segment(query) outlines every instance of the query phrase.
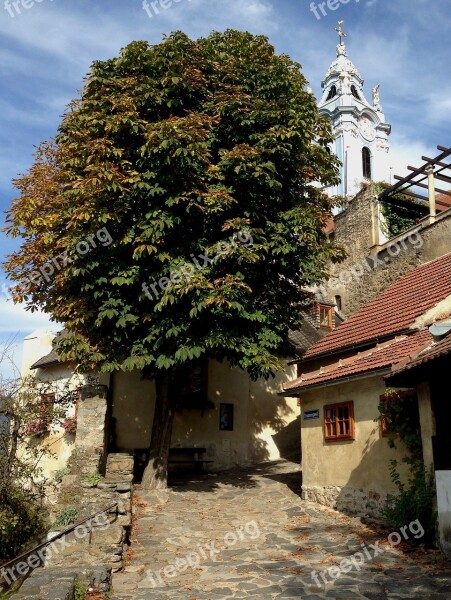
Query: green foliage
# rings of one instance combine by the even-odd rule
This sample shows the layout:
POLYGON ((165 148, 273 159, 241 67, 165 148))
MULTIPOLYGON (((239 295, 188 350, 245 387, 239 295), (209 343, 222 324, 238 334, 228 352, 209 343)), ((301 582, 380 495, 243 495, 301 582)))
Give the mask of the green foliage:
POLYGON ((435 483, 433 471, 427 473, 424 466, 419 411, 415 390, 399 391, 389 388, 379 404, 380 418, 384 420, 390 447, 396 448, 396 439, 401 440, 409 451, 409 456, 402 460, 410 466, 410 476, 407 484, 402 481, 398 469, 398 464, 396 460, 391 460, 390 471, 391 478, 398 490, 398 495, 389 502, 385 511, 388 524, 399 529, 418 519, 426 534, 417 541, 421 543, 434 540, 436 531, 437 515, 433 508, 435 493, 435 483))
POLYGON ((82 477, 82 482, 95 486, 103 479, 103 476, 96 472, 95 472, 87 474, 82 477))
MULTIPOLYGON (((53 455, 51 445, 41 442, 41 438, 31 431, 31 426, 39 420, 47 409, 57 418, 66 411, 69 400, 62 385, 60 389, 60 396, 53 402, 47 406, 42 398, 47 398, 56 390, 51 386, 59 384, 41 383, 34 377, 8 379, 2 376, 0 368, 0 397, 1 411, 8 426, 0 428, 0 559, 14 558, 36 535, 44 531, 46 513, 43 502, 47 482, 40 467, 43 461, 53 455)), ((9 348, 0 348, 0 366, 4 367, 9 360, 9 348)))
POLYGON ((54 475, 54 481, 57 483, 61 483, 63 479, 64 476, 70 474, 70 470, 67 466, 56 471, 54 475))
POLYGON ((31 498, 29 494, 13 486, 9 486, 0 496, 0 560, 10 559, 17 555, 37 534, 42 532, 44 528, 44 521, 42 511, 36 502, 31 498))
POLYGON ((70 525, 75 523, 78 516, 78 511, 75 507, 70 506, 66 507, 63 507, 60 511, 55 520, 52 526, 52 529, 57 529, 63 527, 67 527, 70 525))
POLYGON ((159 376, 201 358, 225 360, 248 371, 253 378, 270 376, 283 367, 280 358, 290 331, 300 325, 305 296, 301 289, 323 280, 329 260, 339 260, 343 253, 327 242, 323 230, 333 203, 322 190, 338 182, 337 159, 326 151, 332 139, 330 121, 321 115, 298 64, 276 53, 265 37, 230 30, 194 41, 179 31, 153 46, 141 41, 130 43, 117 58, 93 63, 80 98, 72 102, 54 143, 42 144, 31 171, 15 182, 20 194, 8 213, 7 233, 23 240, 21 249, 9 257, 5 269, 16 284, 13 297, 33 308, 39 306, 73 333, 60 343, 60 353, 85 367, 106 371, 140 369, 146 376, 159 376), (206 252, 214 260, 161 292, 158 298, 148 297, 142 287, 159 281, 206 252), (72 261, 53 274, 51 285, 31 275, 52 257, 66 251, 72 261), (99 243, 80 259, 76 247, 105 226, 113 241, 107 246, 99 243), (254 244, 236 243, 228 254, 217 253, 218 244, 245 229, 254 244))
POLYGON ((398 495, 390 502, 385 511, 385 515, 389 525, 398 529, 409 524, 418 519, 423 527, 425 534, 422 538, 418 538, 418 543, 430 542, 434 540, 436 533, 437 515, 433 508, 435 493, 435 486, 433 469, 430 473, 426 472, 423 464, 417 463, 411 466, 411 475, 407 485, 401 481, 398 470, 398 465, 396 460, 392 460, 390 470, 391 479, 398 488, 398 495))
POLYGON ((85 600, 88 589, 88 587, 85 583, 78 581, 75 582, 74 596, 74 600, 85 600))
MULTIPOLYGON (((381 211, 385 221, 382 225, 383 233, 390 239, 406 231, 416 225, 417 221, 423 217, 428 213, 428 209, 423 201, 414 200, 404 194, 400 193, 392 196, 394 203, 386 202, 381 202, 381 211)), ((387 184, 376 184, 376 190, 379 194, 387 188, 387 184)))
POLYGON ((390 447, 396 448, 396 439, 400 439, 407 447, 411 455, 407 462, 418 461, 422 462, 423 457, 421 431, 418 403, 415 390, 399 391, 390 388, 386 390, 385 395, 381 397, 381 401, 379 407, 380 419, 384 421, 390 447))

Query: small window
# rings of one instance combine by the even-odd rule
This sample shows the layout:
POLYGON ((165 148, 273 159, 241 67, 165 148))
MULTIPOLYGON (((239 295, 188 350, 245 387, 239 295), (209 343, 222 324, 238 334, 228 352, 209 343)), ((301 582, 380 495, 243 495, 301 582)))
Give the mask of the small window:
POLYGON ((336 306, 338 311, 341 312, 342 310, 342 298, 340 295, 336 295, 334 299, 335 299, 336 306))
POLYGON ((54 406, 56 397, 54 393, 46 393, 41 395, 39 411, 39 419, 43 425, 48 426, 52 422, 53 418, 54 406))
POLYGON ((325 441, 329 442, 345 440, 355 440, 354 413, 354 403, 352 402, 341 403, 330 405, 324 407, 324 429, 325 441))
POLYGON ((351 88, 351 92, 354 97, 359 100, 361 100, 360 96, 355 85, 352 85, 351 88))
POLYGON ((320 310, 320 328, 322 329, 333 330, 333 307, 324 305, 320 305, 319 312, 320 310))
POLYGON ((208 400, 208 362, 203 360, 197 362, 192 368, 187 371, 177 373, 171 380, 171 387, 173 396, 175 399, 175 407, 177 411, 190 410, 201 410, 202 414, 207 408, 215 407, 208 400))
POLYGON ((335 85, 333 85, 330 89, 328 96, 327 95, 326 101, 328 101, 335 97, 337 94, 337 90, 335 85))
POLYGON ((363 175, 363 177, 366 179, 372 180, 371 161, 371 157, 370 150, 366 147, 365 146, 362 150, 363 175))

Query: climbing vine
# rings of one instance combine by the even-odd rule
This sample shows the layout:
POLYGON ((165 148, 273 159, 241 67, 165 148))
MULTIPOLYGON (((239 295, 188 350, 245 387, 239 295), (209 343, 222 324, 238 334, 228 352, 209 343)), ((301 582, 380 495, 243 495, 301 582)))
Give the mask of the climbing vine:
MULTIPOLYGON (((392 196, 393 200, 398 203, 381 202, 381 211, 384 219, 381 225, 383 233, 390 239, 400 234, 414 226, 418 221, 428 213, 428 209, 426 205, 423 201, 412 200, 412 198, 401 193, 392 196)), ((384 183, 380 183, 375 185, 377 194, 381 194, 388 186, 384 183)))
POLYGON ((395 448, 399 440, 408 448, 409 455, 402 460, 408 464, 410 472, 408 482, 404 483, 400 478, 397 460, 392 460, 390 466, 390 476, 398 491, 398 495, 389 502, 385 511, 385 515, 389 525, 398 528, 402 527, 418 519, 421 523, 426 535, 420 541, 431 541, 435 538, 437 516, 433 507, 435 492, 433 472, 426 472, 423 456, 420 421, 418 404, 415 390, 401 391, 389 388, 380 399, 379 411, 382 427, 391 448, 395 448))

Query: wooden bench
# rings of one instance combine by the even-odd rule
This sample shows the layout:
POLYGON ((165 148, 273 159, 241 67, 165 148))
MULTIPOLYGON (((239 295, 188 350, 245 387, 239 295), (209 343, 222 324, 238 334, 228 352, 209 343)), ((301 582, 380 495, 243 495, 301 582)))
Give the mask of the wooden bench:
POLYGON ((201 471, 204 464, 211 463, 215 461, 202 458, 202 455, 206 453, 206 448, 198 448, 192 447, 188 448, 171 448, 169 452, 169 464, 191 464, 195 466, 196 471, 201 471))
MULTIPOLYGON (((202 471, 203 465, 208 463, 212 463, 215 461, 203 459, 202 456, 206 452, 206 448, 194 448, 171 448, 169 454, 169 464, 175 465, 182 464, 194 465, 196 471, 198 472, 202 471)), ((141 482, 143 474, 149 458, 149 449, 134 449, 134 482, 138 483, 141 482)))

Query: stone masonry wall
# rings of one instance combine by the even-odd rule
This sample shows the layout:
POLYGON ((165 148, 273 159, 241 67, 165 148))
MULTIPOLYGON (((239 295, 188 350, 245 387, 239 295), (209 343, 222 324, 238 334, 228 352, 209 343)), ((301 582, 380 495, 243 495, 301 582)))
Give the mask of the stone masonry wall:
POLYGON ((366 516, 378 519, 382 518, 387 504, 388 496, 369 490, 332 486, 325 487, 303 487, 302 496, 303 500, 316 502, 323 505, 343 512, 352 515, 366 516))
POLYGON ((63 524, 59 529, 54 526, 48 535, 48 540, 54 540, 47 548, 42 568, 37 568, 28 578, 14 597, 18 600, 36 600, 42 598, 73 600, 76 586, 88 586, 101 593, 108 591, 111 583, 111 573, 123 568, 122 562, 131 527, 131 504, 133 473, 133 457, 127 454, 111 454, 107 457, 108 404, 107 391, 96 388, 83 395, 78 412, 75 451, 69 463, 71 473, 63 477, 57 504, 51 508, 52 522, 68 511, 76 514, 72 521, 77 523, 97 513, 102 513, 86 526, 81 525, 61 538, 55 537, 67 528, 63 524))
POLYGON ((321 287, 322 293, 331 298, 342 296, 342 315, 349 317, 399 279, 410 271, 423 264, 451 252, 451 209, 438 216, 435 223, 430 224, 428 219, 424 219, 415 227, 379 246, 373 246, 372 230, 373 226, 372 212, 376 212, 373 206, 375 202, 373 186, 369 186, 353 199, 347 209, 337 217, 334 238, 335 243, 345 248, 348 256, 344 262, 330 266, 331 279, 321 287))

